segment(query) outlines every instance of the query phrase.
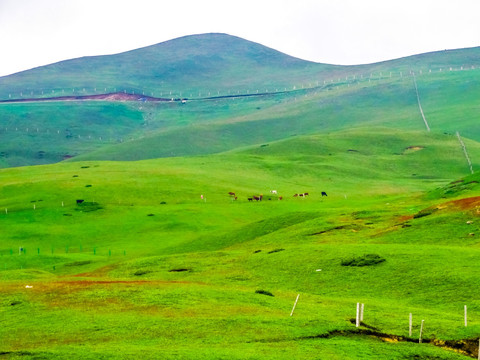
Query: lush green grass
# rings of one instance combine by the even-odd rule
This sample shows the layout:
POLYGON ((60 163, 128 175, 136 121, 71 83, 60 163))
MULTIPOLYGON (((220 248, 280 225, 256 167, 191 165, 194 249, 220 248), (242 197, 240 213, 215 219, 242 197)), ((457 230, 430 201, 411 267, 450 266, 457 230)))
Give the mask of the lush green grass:
MULTIPOLYGON (((212 156, 163 159, 135 162, 73 162, 54 165, 5 169, 1 171, 0 224, 3 230, 0 251, 0 309, 3 321, 0 350, 10 358, 63 358, 73 353, 79 358, 133 358, 141 355, 150 358, 328 358, 351 359, 389 358, 393 359, 420 358, 460 359, 465 356, 427 344, 421 345, 410 342, 385 342, 371 335, 356 333, 353 323, 357 301, 365 304, 364 323, 386 334, 408 337, 408 313, 414 313, 414 338, 418 337, 420 322, 425 319, 425 339, 462 339, 479 337, 480 304, 476 297, 479 248, 477 238, 468 234, 478 232, 476 208, 443 206, 446 201, 478 195, 476 174, 454 183, 469 171, 455 136, 374 128, 367 131, 358 129, 326 135, 304 136, 212 156), (342 266, 343 260, 376 253, 386 261, 362 267, 342 266), (468 304, 469 326, 463 327, 463 305, 468 304), (432 206, 440 209, 420 218, 414 215, 432 206), (95 208, 75 204, 78 198, 102 206, 95 208), (248 202, 247 197, 264 194, 263 202, 248 202), (300 298, 293 316, 289 317, 297 293, 300 298), (309 191, 305 199, 292 196, 309 191), (234 190, 237 201, 227 194, 234 190)), ((479 151, 473 142, 468 145, 475 160, 479 151)))

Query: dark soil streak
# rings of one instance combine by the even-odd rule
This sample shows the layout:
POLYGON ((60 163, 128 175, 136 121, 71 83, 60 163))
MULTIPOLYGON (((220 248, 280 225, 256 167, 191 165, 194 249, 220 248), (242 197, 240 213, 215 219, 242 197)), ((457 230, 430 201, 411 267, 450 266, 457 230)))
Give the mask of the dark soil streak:
POLYGON ((250 94, 222 95, 218 96, 194 98, 195 99, 183 98, 159 98, 150 96, 135 94, 128 94, 120 92, 102 94, 92 95, 65 96, 38 98, 28 98, 0 100, 0 103, 38 102, 53 101, 71 101, 94 100, 119 101, 167 102, 173 101, 178 102, 194 101, 211 100, 237 98, 262 97, 283 94, 287 94, 297 92, 300 90, 293 90, 291 91, 286 91, 266 92, 250 94))
MULTIPOLYGON (((414 338, 390 334, 385 333, 372 326, 370 326, 362 322, 363 329, 339 330, 333 330, 326 333, 316 335, 304 336, 293 338, 269 339, 263 339, 254 341, 254 342, 271 343, 290 341, 296 341, 322 339, 328 339, 334 337, 365 336, 370 336, 385 342, 400 342, 419 343, 418 339, 414 338)), ((421 343, 434 345, 443 349, 456 352, 477 359, 479 348, 479 338, 456 340, 444 340, 423 338, 421 343)), ((351 322, 355 322, 355 318, 350 320, 351 322)))
POLYGON ((313 236, 318 235, 333 231, 338 230, 346 229, 347 225, 340 225, 342 226, 338 226, 324 230, 314 233, 308 235, 313 236))

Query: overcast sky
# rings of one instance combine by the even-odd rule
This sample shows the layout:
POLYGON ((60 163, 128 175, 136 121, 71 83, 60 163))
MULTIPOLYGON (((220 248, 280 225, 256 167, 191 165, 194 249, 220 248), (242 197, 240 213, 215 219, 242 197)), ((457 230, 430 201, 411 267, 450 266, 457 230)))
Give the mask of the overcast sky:
POLYGON ((0 76, 76 57, 117 53, 143 47, 186 35, 213 32, 227 33, 257 42, 296 57, 317 62, 348 65, 370 63, 438 50, 480 46, 480 0, 400 0, 239 0, 235 1, 221 0, 125 0, 0 0, 0 76))

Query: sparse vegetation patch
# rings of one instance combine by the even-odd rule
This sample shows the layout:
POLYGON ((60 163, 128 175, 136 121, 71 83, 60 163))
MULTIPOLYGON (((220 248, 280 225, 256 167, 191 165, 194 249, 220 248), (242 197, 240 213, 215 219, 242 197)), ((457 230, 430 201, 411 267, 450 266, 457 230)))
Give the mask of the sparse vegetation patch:
POLYGON ((75 210, 77 211, 86 212, 91 212, 99 210, 103 208, 98 202, 92 202, 84 201, 80 203, 77 203, 75 210))
POLYGON ((342 260, 341 263, 342 266, 347 266, 358 267, 371 266, 379 264, 386 261, 386 259, 377 254, 366 254, 364 255, 359 257, 355 257, 347 259, 342 260))
POLYGON ((415 219, 423 217, 428 216, 438 211, 438 208, 426 208, 428 209, 424 209, 413 215, 414 220, 415 219))

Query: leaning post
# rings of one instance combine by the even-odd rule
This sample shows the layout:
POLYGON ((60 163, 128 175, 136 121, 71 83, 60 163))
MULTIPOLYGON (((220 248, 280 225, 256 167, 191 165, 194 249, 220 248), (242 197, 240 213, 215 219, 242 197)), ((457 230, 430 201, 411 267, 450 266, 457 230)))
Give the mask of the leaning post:
POLYGON ((294 311, 298 301, 299 297, 300 294, 298 294, 296 299, 294 305, 290 314, 290 316, 293 316, 294 311))

